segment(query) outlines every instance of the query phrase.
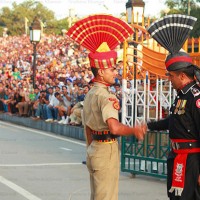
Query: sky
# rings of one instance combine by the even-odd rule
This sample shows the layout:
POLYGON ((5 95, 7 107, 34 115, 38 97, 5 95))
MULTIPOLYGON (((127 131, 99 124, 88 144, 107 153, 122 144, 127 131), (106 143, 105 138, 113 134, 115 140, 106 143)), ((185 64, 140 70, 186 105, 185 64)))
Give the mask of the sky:
MULTIPOLYGON (((70 9, 79 17, 85 16, 96 13, 108 13, 116 16, 123 12, 126 12, 125 4, 129 1, 127 0, 37 0, 39 1, 49 9, 53 11, 54 11, 55 15, 57 19, 61 19, 66 17, 69 16, 69 11, 70 9)), ((166 9, 165 5, 164 4, 165 0, 143 0, 145 3, 144 15, 147 17, 148 16, 159 16, 160 10, 162 10, 166 9)), ((12 7, 12 2, 14 2, 14 0, 0 0, 0 9, 5 6, 12 7)), ((24 1, 25 0, 15 0, 18 4, 24 1)))

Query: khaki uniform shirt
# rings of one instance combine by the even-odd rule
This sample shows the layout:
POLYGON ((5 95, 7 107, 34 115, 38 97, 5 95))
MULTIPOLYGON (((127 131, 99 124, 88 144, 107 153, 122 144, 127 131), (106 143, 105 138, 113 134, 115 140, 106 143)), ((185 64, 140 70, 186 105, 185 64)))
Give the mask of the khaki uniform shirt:
POLYGON ((120 108, 118 99, 117 99, 115 95, 109 92, 107 86, 103 84, 95 82, 94 86, 91 89, 87 94, 84 101, 83 112, 84 121, 85 125, 86 125, 93 130, 97 131, 101 131, 108 130, 108 126, 106 122, 109 118, 113 118, 118 120, 118 112, 120 108))

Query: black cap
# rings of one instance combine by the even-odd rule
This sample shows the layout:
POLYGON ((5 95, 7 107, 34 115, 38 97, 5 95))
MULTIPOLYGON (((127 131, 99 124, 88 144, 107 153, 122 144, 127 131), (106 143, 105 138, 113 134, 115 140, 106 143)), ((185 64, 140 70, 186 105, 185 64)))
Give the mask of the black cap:
POLYGON ((181 69, 186 68, 191 65, 192 65, 192 58, 186 53, 182 51, 177 52, 179 53, 173 54, 169 54, 166 59, 165 61, 166 69, 169 71, 176 71, 181 69))

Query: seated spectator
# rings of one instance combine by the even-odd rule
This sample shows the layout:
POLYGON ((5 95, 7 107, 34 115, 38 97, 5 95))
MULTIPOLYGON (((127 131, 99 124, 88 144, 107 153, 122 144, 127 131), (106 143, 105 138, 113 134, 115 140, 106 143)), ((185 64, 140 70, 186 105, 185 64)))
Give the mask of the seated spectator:
POLYGON ((3 104, 4 96, 5 92, 3 87, 3 83, 0 83, 0 111, 4 111, 3 104))
POLYGON ((84 80, 88 83, 94 78, 93 74, 91 70, 87 70, 89 71, 86 73, 85 72, 84 80))
POLYGON ((78 92, 77 93, 77 102, 84 101, 85 96, 88 92, 90 88, 89 85, 85 84, 84 86, 83 84, 83 88, 79 88, 78 92))
POLYGON ((90 89, 89 85, 87 84, 83 86, 83 91, 84 99, 86 95, 90 89))
POLYGON ((54 93, 56 93, 56 92, 60 93, 61 90, 59 86, 57 84, 54 88, 54 93))
POLYGON ((22 98, 19 94, 18 90, 16 89, 18 88, 14 88, 14 92, 12 96, 11 97, 10 102, 9 106, 10 104, 10 110, 11 114, 15 114, 18 113, 18 108, 16 106, 20 101, 21 103, 22 98))
POLYGON ((71 83, 74 83, 72 82, 76 80, 75 72, 72 70, 70 75, 69 78, 68 78, 71 83))
POLYGON ((76 104, 74 106, 71 110, 70 121, 70 125, 78 126, 82 124, 81 111, 82 113, 83 107, 83 101, 82 101, 80 102, 79 102, 76 104))
MULTIPOLYGON (((34 99, 35 100, 37 100, 38 99, 40 95, 40 91, 38 87, 37 86, 34 90, 34 95, 33 93, 34 99)), ((32 90, 31 91, 32 93, 32 90)), ((32 97, 31 98, 32 100, 32 97)))
POLYGON ((60 102, 59 101, 56 97, 61 94, 58 92, 56 92, 51 98, 50 102, 46 108, 47 114, 47 119, 44 121, 49 122, 54 122, 52 121, 57 122, 58 120, 58 108, 55 106, 58 106, 60 102))
POLYGON ((67 115, 68 110, 68 106, 65 100, 64 101, 64 97, 63 93, 61 96, 61 94, 57 94, 56 97, 58 99, 59 103, 59 105, 55 106, 58 110, 58 113, 61 119, 58 123, 61 124, 68 124, 69 116, 70 115, 67 115))
POLYGON ((72 80, 68 78, 66 80, 66 85, 68 89, 68 92, 70 92, 73 87, 72 80))
POLYGON ((6 111, 6 114, 9 110, 8 106, 10 101, 9 96, 9 89, 7 88, 3 91, 5 91, 4 96, 2 101, 3 103, 3 107, 5 113, 6 111))
POLYGON ((80 101, 73 106, 73 108, 71 108, 70 121, 70 125, 81 125, 82 123, 81 113, 83 108, 84 100, 84 99, 90 88, 89 85, 84 85, 83 88, 83 94, 82 92, 83 97, 82 95, 83 100, 81 101, 80 101))
POLYGON ((83 92, 83 88, 79 87, 78 91, 77 92, 77 100, 76 101, 78 102, 83 101, 85 96, 83 92))
POLYGON ((21 75, 19 70, 17 70, 19 69, 15 67, 14 69, 14 73, 13 71, 12 75, 14 78, 14 80, 21 80, 21 75))
POLYGON ((35 102, 37 101, 38 97, 37 92, 36 94, 37 90, 36 88, 35 90, 31 88, 30 90, 29 88, 30 93, 29 94, 30 103, 29 104, 29 114, 28 115, 33 117, 35 114, 35 102))
POLYGON ((63 86, 62 89, 61 95, 63 95, 63 99, 65 103, 65 104, 68 108, 67 116, 71 115, 70 114, 69 107, 71 106, 71 102, 72 98, 71 99, 71 94, 66 86, 63 86))
POLYGON ((19 116, 21 116, 28 117, 29 105, 30 101, 29 96, 29 92, 28 94, 27 88, 21 88, 20 91, 20 93, 19 93, 22 98, 21 102, 20 102, 16 105, 19 111, 19 116))
POLYGON ((121 100, 122 98, 122 93, 121 89, 120 84, 115 84, 114 86, 115 90, 115 94, 118 99, 121 100))
POLYGON ((41 87, 42 92, 43 91, 47 91, 47 87, 44 83, 41 87))
POLYGON ((46 91, 42 91, 41 90, 40 95, 38 99, 35 103, 35 107, 37 103, 36 111, 35 113, 36 119, 47 119, 46 107, 49 103, 48 98, 48 94, 47 96, 46 91))
POLYGON ((92 79, 88 84, 90 90, 94 85, 94 83, 92 79))
POLYGON ((71 100, 71 105, 70 106, 72 107, 78 102, 77 99, 78 92, 79 88, 77 84, 75 83, 74 82, 73 87, 70 92, 71 100))

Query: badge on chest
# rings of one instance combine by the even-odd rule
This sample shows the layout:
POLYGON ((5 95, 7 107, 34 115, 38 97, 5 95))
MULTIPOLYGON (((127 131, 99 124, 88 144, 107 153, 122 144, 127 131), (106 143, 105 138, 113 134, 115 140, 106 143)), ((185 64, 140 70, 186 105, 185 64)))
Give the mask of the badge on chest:
POLYGON ((176 107, 174 111, 174 115, 175 114, 181 115, 185 113, 185 105, 186 107, 187 100, 181 100, 180 98, 177 102, 176 107))

